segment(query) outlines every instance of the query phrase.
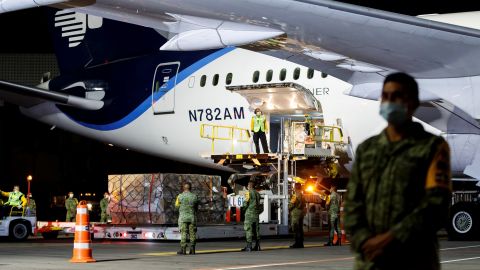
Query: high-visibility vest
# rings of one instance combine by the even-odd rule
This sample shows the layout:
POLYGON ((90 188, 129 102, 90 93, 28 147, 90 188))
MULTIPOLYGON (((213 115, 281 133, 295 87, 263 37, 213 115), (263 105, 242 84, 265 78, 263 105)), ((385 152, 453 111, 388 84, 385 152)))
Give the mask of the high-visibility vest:
POLYGON ((22 201, 21 199, 24 194, 20 192, 9 192, 9 198, 6 204, 7 205, 13 206, 17 206, 22 205, 22 201))
POLYGON ((264 115, 256 116, 256 115, 252 117, 251 128, 254 132, 258 132, 260 131, 265 132, 266 130, 266 118, 264 115))

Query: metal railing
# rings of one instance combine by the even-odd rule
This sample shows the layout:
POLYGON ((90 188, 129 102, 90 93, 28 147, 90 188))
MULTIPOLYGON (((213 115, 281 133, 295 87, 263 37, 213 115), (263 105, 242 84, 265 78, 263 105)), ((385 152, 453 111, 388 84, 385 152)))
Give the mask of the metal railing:
POLYGON ((200 127, 200 134, 201 138, 211 139, 212 144, 211 148, 212 150, 212 154, 214 154, 215 148, 215 140, 231 141, 231 152, 234 153, 234 147, 237 142, 248 142, 250 138, 250 132, 248 129, 240 128, 233 126, 227 126, 208 124, 202 124, 200 127))

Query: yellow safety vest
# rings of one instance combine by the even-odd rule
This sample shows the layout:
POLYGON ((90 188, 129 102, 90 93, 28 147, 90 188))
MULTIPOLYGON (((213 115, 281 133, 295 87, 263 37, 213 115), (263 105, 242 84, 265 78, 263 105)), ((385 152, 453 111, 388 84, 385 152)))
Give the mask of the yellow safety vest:
POLYGON ((9 194, 9 198, 6 204, 7 205, 14 206, 18 206, 23 204, 21 199, 24 194, 20 192, 10 192, 9 194))
POLYGON ((265 132, 266 130, 266 117, 263 115, 259 116, 259 117, 255 115, 255 116, 252 117, 251 126, 251 130, 255 131, 253 132, 258 132, 260 131, 265 132))

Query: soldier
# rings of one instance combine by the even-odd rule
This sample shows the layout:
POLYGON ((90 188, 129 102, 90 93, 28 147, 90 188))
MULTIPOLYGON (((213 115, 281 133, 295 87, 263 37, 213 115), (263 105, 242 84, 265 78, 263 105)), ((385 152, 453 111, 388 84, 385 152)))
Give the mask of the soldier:
POLYGON ((36 203, 34 199, 33 198, 31 193, 28 194, 27 207, 27 216, 36 216, 36 203))
POLYGON ((246 239, 247 245, 240 251, 248 251, 246 252, 255 251, 260 251, 260 234, 259 219, 259 215, 261 211, 260 198, 260 194, 254 189, 255 183, 254 181, 249 181, 248 186, 248 191, 245 196, 245 201, 243 207, 245 211, 244 229, 246 233, 246 239), (252 249, 252 241, 255 240, 255 245, 252 249))
POLYGON ((330 194, 327 201, 328 210, 328 214, 330 225, 330 231, 328 244, 327 242, 324 246, 341 245, 341 234, 339 226, 340 220, 339 221, 340 203, 340 197, 336 191, 338 190, 336 188, 333 184, 330 189, 330 194), (338 238, 336 243, 333 243, 334 235, 335 230, 337 233, 337 238, 338 238))
POLYGON ((295 189, 294 193, 291 198, 289 205, 290 216, 291 220, 291 226, 293 231, 295 235, 295 240, 294 244, 289 247, 291 248, 304 248, 303 240, 304 242, 303 221, 305 213, 305 208, 306 204, 305 199, 302 193, 301 184, 299 183, 295 183, 295 189))
POLYGON ((70 192, 68 193, 68 197, 65 201, 65 206, 67 211, 66 216, 66 222, 75 222, 76 220, 76 213, 78 202, 78 201, 74 196, 73 192, 70 192))
POLYGON ((181 249, 176 254, 182 255, 186 255, 187 241, 187 232, 190 237, 190 247, 189 254, 195 254, 196 236, 196 212, 198 211, 198 207, 199 201, 197 195, 191 192, 191 184, 186 182, 183 186, 183 193, 179 194, 176 199, 175 206, 179 211, 178 225, 180 229, 181 235, 181 249))
POLYGON ((450 157, 448 144, 443 138, 426 132, 420 124, 412 121, 412 115, 419 105, 418 86, 413 78, 403 73, 397 73, 387 76, 384 82, 381 99, 380 113, 388 122, 387 128, 378 135, 370 138, 357 147, 355 162, 347 188, 348 191, 345 204, 345 227, 352 236, 351 247, 356 254, 355 269, 440 269, 438 252, 437 231, 446 223, 451 195, 450 157))
POLYGON ((110 214, 109 208, 108 207, 110 199, 110 194, 107 192, 104 193, 104 198, 100 201, 101 217, 100 222, 107 222, 111 219, 110 214))

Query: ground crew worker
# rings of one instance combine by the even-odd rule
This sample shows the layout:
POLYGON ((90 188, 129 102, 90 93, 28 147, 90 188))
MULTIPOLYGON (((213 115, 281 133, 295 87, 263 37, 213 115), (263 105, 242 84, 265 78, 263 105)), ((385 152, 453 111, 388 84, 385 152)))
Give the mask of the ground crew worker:
POLYGON ((196 223, 196 216, 198 209, 199 201, 197 195, 191 192, 191 184, 186 182, 183 186, 183 193, 179 194, 176 199, 175 206, 179 211, 178 225, 180 229, 181 235, 181 248, 176 254, 182 255, 186 255, 187 243, 187 234, 189 234, 190 242, 190 247, 189 254, 195 254, 196 236, 196 230, 197 232, 196 223))
POLYGON ((380 114, 387 120, 388 126, 380 134, 370 138, 358 146, 355 159, 347 189, 345 208, 345 227, 351 235, 351 247, 356 254, 355 269, 416 269, 429 270, 440 269, 438 249, 437 231, 446 224, 451 193, 450 153, 447 142, 441 137, 427 133, 420 124, 412 121, 412 115, 419 105, 418 86, 412 77, 403 73, 394 73, 385 78, 381 97, 380 114))
POLYGON ((30 193, 26 196, 28 196, 27 205, 27 216, 36 216, 36 203, 34 199, 33 198, 31 193, 30 193))
POLYGON ((110 215, 110 211, 108 207, 110 199, 110 194, 107 192, 104 193, 104 198, 100 201, 101 217, 100 222, 107 222, 111 219, 110 215))
POLYGON ((66 214, 66 222, 75 222, 76 220, 76 213, 78 202, 78 201, 74 196, 73 192, 69 192, 68 195, 68 197, 65 202, 65 206, 67 211, 66 214))
POLYGON ((244 228, 246 235, 246 246, 240 251, 248 251, 246 252, 255 251, 260 251, 260 236, 259 215, 261 211, 260 199, 260 195, 255 189, 255 181, 249 181, 248 186, 248 191, 245 195, 245 200, 243 206, 244 212, 245 210, 244 228), (252 243, 255 239, 255 245, 252 249, 252 243))
POLYGON ((256 114, 252 117, 251 122, 251 130, 253 134, 253 140, 255 144, 257 154, 260 154, 259 140, 260 140, 262 145, 263 151, 265 153, 269 153, 269 150, 266 137, 266 132, 268 131, 268 127, 267 122, 265 115, 263 115, 260 109, 261 108, 256 108, 254 112, 256 114))
POLYGON ((304 248, 304 242, 303 221, 305 213, 305 208, 306 204, 305 199, 302 193, 302 187, 300 183, 295 183, 295 188, 294 193, 292 196, 288 207, 289 207, 291 222, 291 226, 295 236, 295 240, 294 244, 289 247, 291 248, 304 248))
POLYGON ((326 246, 341 245, 341 233, 339 225, 340 221, 340 197, 337 192, 336 193, 337 189, 333 184, 330 189, 330 194, 327 199, 328 215, 330 228, 329 241, 324 245, 326 246), (334 234, 335 230, 337 233, 337 242, 333 244, 334 234))
POLYGON ((4 217, 8 215, 10 215, 10 213, 13 207, 14 208, 21 209, 26 206, 27 202, 27 201, 23 193, 19 191, 19 186, 15 185, 12 192, 4 192, 0 190, 1 195, 8 198, 7 202, 5 202, 1 209, 0 217, 4 217))

